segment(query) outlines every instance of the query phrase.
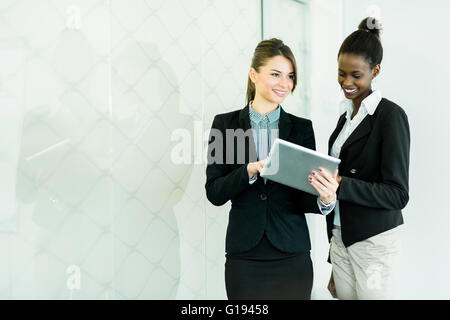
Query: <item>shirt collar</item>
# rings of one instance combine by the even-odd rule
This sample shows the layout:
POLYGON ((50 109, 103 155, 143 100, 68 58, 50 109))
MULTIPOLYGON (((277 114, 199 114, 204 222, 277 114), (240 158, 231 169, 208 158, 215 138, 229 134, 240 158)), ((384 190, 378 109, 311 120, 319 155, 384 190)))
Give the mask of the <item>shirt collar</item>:
POLYGON ((277 121, 279 121, 280 115, 280 111, 281 109, 279 105, 276 109, 265 115, 263 115, 258 112, 252 108, 252 101, 250 101, 249 104, 249 110, 250 120, 256 123, 258 123, 264 120, 267 116, 269 123, 273 123, 277 121))
MULTIPOLYGON (((374 90, 373 92, 362 101, 361 106, 366 110, 369 115, 373 115, 376 110, 376 109, 382 98, 380 90, 374 90)), ((344 113, 345 111, 347 114, 347 118, 349 118, 353 112, 354 108, 353 101, 349 99, 346 98, 340 102, 340 114, 344 113)))

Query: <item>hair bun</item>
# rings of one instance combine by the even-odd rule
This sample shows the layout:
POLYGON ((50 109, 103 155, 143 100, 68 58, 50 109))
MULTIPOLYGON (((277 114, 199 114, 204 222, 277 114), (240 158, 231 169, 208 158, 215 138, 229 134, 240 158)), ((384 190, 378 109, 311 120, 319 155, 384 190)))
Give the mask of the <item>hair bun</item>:
POLYGON ((373 34, 379 38, 380 36, 380 31, 382 30, 382 26, 381 21, 373 17, 368 17, 364 19, 363 19, 359 25, 357 30, 362 30, 373 34))

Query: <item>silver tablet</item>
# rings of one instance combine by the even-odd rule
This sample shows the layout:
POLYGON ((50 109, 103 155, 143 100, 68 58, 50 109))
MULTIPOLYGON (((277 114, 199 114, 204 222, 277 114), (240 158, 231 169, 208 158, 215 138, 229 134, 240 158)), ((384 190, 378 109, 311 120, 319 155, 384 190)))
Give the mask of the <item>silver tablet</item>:
POLYGON ((319 167, 329 170, 333 174, 338 167, 341 160, 298 145, 281 139, 277 138, 272 146, 267 160, 260 174, 260 176, 268 179, 309 193, 314 195, 318 195, 317 191, 312 187, 308 181, 308 177, 314 169, 316 172, 319 167))

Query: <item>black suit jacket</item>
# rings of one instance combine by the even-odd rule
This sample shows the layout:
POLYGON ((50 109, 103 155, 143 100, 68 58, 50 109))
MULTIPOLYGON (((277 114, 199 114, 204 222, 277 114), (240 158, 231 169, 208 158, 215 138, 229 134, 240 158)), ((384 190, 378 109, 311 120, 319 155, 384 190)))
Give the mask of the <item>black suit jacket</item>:
MULTIPOLYGON (((255 183, 249 185, 249 179, 247 171, 247 163, 256 161, 256 149, 250 123, 248 104, 244 109, 222 114, 216 115, 211 128, 223 134, 223 140, 210 134, 208 150, 208 164, 206 170, 207 181, 205 187, 208 200, 216 206, 220 206, 231 200, 231 207, 226 237, 226 253, 239 253, 247 251, 255 247, 261 240, 265 232, 270 242, 281 251, 292 253, 309 252, 311 248, 308 229, 304 213, 319 213, 316 197, 298 190, 269 180, 264 184, 263 178, 259 177, 255 183), (239 153, 236 142, 221 156, 217 156, 217 146, 224 148, 235 139, 226 136, 225 129, 242 129, 250 134, 245 138, 245 145, 239 153), (239 155, 245 154, 241 163, 237 163, 239 155), (230 163, 226 163, 227 156, 230 163)), ((290 114, 281 109, 279 123, 279 138, 304 146, 311 149, 315 149, 315 139, 311 121, 290 114)))
MULTIPOLYGON (((339 174, 343 177, 337 192, 340 209, 341 230, 343 242, 346 247, 403 224, 403 219, 401 211, 409 201, 409 171, 410 133, 407 115, 402 108, 383 97, 372 116, 368 115, 348 138, 341 150, 340 157, 339 174)), ((345 113, 339 119, 337 126, 329 140, 329 153, 346 120, 345 113)), ((329 241, 331 239, 334 216, 334 211, 327 216, 327 229, 329 241)))

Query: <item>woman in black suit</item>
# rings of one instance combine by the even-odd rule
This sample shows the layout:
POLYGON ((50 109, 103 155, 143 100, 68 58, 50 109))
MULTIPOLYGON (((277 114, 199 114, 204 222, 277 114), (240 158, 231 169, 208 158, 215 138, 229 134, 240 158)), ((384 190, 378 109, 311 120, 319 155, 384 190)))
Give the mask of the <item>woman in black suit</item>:
MULTIPOLYGON (((341 106, 344 112, 338 120, 337 126, 329 141, 329 154, 340 158, 336 207, 327 217, 327 225, 328 237, 331 242, 329 260, 332 264, 332 272, 328 288, 334 297, 341 299, 386 299, 395 297, 395 284, 400 246, 399 226, 403 224, 402 210, 409 201, 408 188, 410 137, 408 119, 403 109, 393 102, 381 96, 380 90, 372 90, 372 81, 379 74, 383 51, 379 36, 380 23, 372 18, 366 18, 360 24, 358 30, 349 35, 343 42, 338 54, 338 81, 346 97, 341 106)), ((314 180, 324 180, 319 173, 314 180)))
POLYGON ((325 213, 335 198, 337 182, 331 178, 326 190, 321 190, 319 199, 306 193, 265 179, 258 176, 263 166, 273 141, 277 137, 315 150, 314 132, 311 121, 286 113, 280 105, 288 94, 296 88, 297 73, 295 59, 290 49, 281 40, 271 39, 259 43, 255 51, 249 73, 247 95, 247 106, 242 109, 227 113, 216 115, 213 122, 209 141, 206 189, 207 198, 213 205, 220 206, 231 200, 231 206, 226 238, 226 253, 225 276, 227 295, 229 299, 310 299, 313 279, 313 272, 310 254, 311 245, 305 216, 307 212, 320 213, 319 206, 325 213))

